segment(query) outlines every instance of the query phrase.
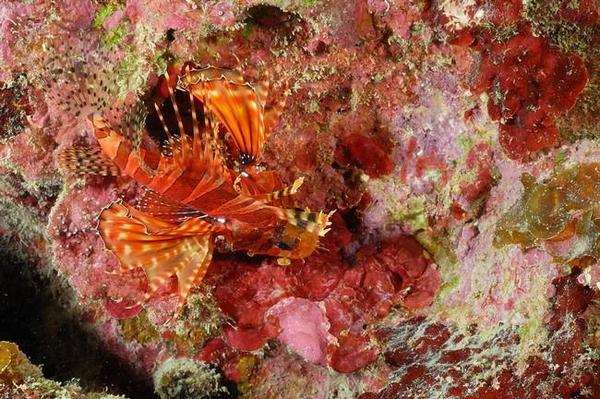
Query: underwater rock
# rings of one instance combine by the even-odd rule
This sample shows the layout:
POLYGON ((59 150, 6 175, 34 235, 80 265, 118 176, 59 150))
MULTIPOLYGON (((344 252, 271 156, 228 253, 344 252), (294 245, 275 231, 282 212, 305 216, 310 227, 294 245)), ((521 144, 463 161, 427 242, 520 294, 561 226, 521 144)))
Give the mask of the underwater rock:
POLYGON ((74 381, 64 384, 44 378, 40 368, 32 364, 24 353, 20 351, 19 347, 14 343, 5 341, 0 341, 0 396, 4 398, 16 398, 31 399, 53 397, 59 397, 67 399, 127 399, 123 396, 119 396, 103 393, 94 393, 86 392, 74 381))
POLYGON ((226 398, 230 393, 225 386, 221 385, 221 377, 218 372, 205 363, 183 358, 185 359, 169 359, 162 363, 157 369, 154 374, 154 380, 155 390, 162 399, 179 399, 196 398, 200 399, 219 398, 226 398))
MULTIPOLYGON (((154 377, 157 394, 164 398, 205 397, 256 397, 273 399, 368 398, 563 398, 599 396, 598 269, 596 210, 600 148, 594 140, 597 122, 599 69, 598 5, 592 0, 507 1, 307 0, 272 2, 217 0, 72 2, 0 3, 0 123, 0 235, 10 248, 42 257, 41 274, 57 274, 56 292, 70 286, 77 299, 64 305, 83 328, 99 339, 104 350, 146 377, 154 377), (155 101, 173 132, 179 126, 167 89, 176 87, 183 66, 212 65, 230 77, 238 67, 253 90, 270 90, 264 109, 274 109, 287 94, 286 105, 266 141, 257 171, 269 171, 286 185, 304 179, 294 198, 277 198, 277 206, 333 211, 330 229, 309 258, 287 260, 233 249, 225 236, 214 237, 214 255, 202 284, 193 288, 176 318, 181 280, 167 277, 153 293, 143 270, 122 273, 119 259, 109 252, 98 233, 99 214, 116 199, 133 204, 146 196, 138 183, 124 176, 69 177, 58 167, 65 151, 99 145, 88 115, 103 112, 115 127, 122 122, 146 132, 122 131, 133 146, 159 152, 167 137, 152 106, 155 101), (109 70, 110 80, 90 86, 76 77, 100 75, 109 70)), ((233 178, 246 179, 231 133, 223 124, 215 129, 233 178)), ((184 129, 193 118, 186 91, 177 90, 184 129)), ((8 360, 15 367, 22 358, 6 345, 0 348, 0 377, 8 360)), ((198 120, 216 118, 199 106, 194 109, 198 120)), ((259 244, 265 233, 258 227, 248 245, 259 244)), ((284 250, 295 242, 273 240, 284 250)), ((42 396, 30 383, 30 398, 42 396)))

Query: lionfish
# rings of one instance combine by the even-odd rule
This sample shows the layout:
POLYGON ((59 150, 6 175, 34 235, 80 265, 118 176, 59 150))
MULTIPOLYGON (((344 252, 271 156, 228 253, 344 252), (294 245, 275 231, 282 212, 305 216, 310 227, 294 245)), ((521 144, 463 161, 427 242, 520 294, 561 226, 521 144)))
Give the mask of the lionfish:
POLYGON ((254 86, 247 82, 239 69, 231 70, 211 66, 200 68, 188 63, 182 70, 175 89, 188 94, 191 107, 191 123, 184 123, 169 75, 165 77, 178 132, 171 132, 159 105, 155 103, 155 110, 167 138, 163 151, 151 149, 132 142, 124 133, 111 125, 101 112, 93 112, 89 118, 101 151, 73 148, 63 152, 59 159, 62 168, 79 173, 114 174, 116 166, 120 174, 128 176, 147 189, 144 197, 137 207, 121 201, 113 202, 99 214, 98 230, 107 248, 119 258, 123 273, 142 268, 147 276, 149 287, 144 302, 173 275, 177 278, 179 300, 175 315, 180 313, 190 289, 201 282, 209 266, 216 244, 225 245, 229 250, 277 257, 281 265, 289 264, 289 259, 305 259, 317 249, 320 240, 329 230, 331 213, 313 212, 307 209, 285 208, 281 200, 296 193, 303 182, 302 177, 285 187, 274 171, 260 171, 257 165, 260 160, 265 142, 284 107, 286 92, 283 100, 267 109, 269 78, 254 86), (220 130, 225 131, 233 144, 228 152, 222 149, 220 130), (202 119, 196 109, 198 102, 202 105, 202 119))

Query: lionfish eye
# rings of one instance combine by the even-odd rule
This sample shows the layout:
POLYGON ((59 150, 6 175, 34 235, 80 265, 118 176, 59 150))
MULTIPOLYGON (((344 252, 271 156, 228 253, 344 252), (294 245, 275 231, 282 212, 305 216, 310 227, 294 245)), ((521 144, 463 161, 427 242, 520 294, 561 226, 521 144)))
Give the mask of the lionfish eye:
POLYGON ((290 250, 292 249, 290 245, 282 241, 279 242, 275 244, 279 249, 286 250, 290 250))
POLYGON ((254 159, 254 157, 250 154, 245 153, 241 153, 240 158, 240 163, 244 166, 245 166, 251 163, 254 159))

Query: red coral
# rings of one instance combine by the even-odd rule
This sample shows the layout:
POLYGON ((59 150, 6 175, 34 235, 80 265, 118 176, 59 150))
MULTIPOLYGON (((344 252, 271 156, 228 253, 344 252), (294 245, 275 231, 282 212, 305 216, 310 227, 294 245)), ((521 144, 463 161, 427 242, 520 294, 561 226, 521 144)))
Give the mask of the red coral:
POLYGON ((339 258, 333 254, 327 253, 320 256, 313 256, 308 258, 304 264, 295 263, 287 269, 289 275, 293 282, 292 290, 295 296, 316 301, 324 300, 337 285, 343 273, 343 266, 339 258))
POLYGON ((331 367, 338 372, 349 373, 357 370, 371 363, 377 359, 379 351, 372 343, 368 334, 356 334, 350 333, 339 338, 339 346, 334 349, 331 356, 330 363, 331 367))
POLYGON ((419 243, 411 237, 402 236, 384 243, 380 252, 371 246, 362 247, 357 256, 357 265, 346 271, 340 283, 325 301, 327 316, 331 324, 330 332, 337 337, 351 329, 360 327, 376 318, 385 316, 394 304, 401 303, 410 308, 416 309, 427 306, 432 302, 441 280, 437 271, 426 257, 423 249, 419 243))
MULTIPOLYGON (((338 345, 328 347, 329 364, 340 372, 354 371, 375 360, 380 349, 370 341, 377 342, 377 338, 365 329, 374 321, 388 314, 394 304, 403 304, 409 308, 415 309, 430 305, 440 284, 439 274, 419 243, 411 237, 401 236, 383 243, 379 248, 373 245, 366 245, 359 249, 355 257, 355 264, 351 266, 341 255, 341 251, 352 238, 341 217, 333 218, 334 230, 324 242, 329 251, 314 255, 303 262, 295 262, 286 269, 267 263, 257 266, 237 261, 215 260, 207 278, 216 285, 214 295, 222 310, 236 322, 235 326, 229 326, 224 331, 228 345, 240 351, 252 351, 261 348, 267 340, 277 337, 282 331, 278 312, 290 303, 301 304, 307 309, 318 309, 317 301, 323 301, 327 323, 321 323, 338 340, 338 345), (309 301, 316 304, 312 308, 309 301)), ((287 344, 296 344, 297 339, 290 336, 287 344)), ((308 358, 322 359, 312 352, 308 358)), ((299 353, 310 353, 296 348, 299 353)))
POLYGON ((393 163, 389 157, 389 151, 385 149, 382 145, 373 139, 363 135, 355 133, 347 136, 342 139, 341 145, 336 152, 336 159, 341 165, 346 166, 353 164, 361 168, 371 177, 376 178, 386 175, 392 172, 394 167, 393 163))
POLYGON ((469 171, 475 171, 476 174, 475 181, 471 182, 462 182, 460 185, 461 192, 465 200, 470 203, 474 201, 480 197, 490 189, 492 182, 492 169, 493 165, 491 148, 488 144, 480 143, 472 148, 467 155, 467 160, 466 164, 469 171))
POLYGON ((261 327, 264 323, 264 312, 289 294, 290 290, 289 282, 283 268, 268 264, 256 268, 249 265, 237 263, 228 273, 223 276, 223 283, 216 287, 214 294, 222 310, 236 321, 238 326, 244 328, 252 328, 261 327))
POLYGON ((283 268, 268 264, 258 267, 239 262, 234 263, 218 260, 212 271, 214 278, 218 277, 221 281, 217 285, 214 292, 215 297, 221 309, 236 322, 236 327, 227 329, 226 334, 231 344, 241 350, 254 350, 260 348, 268 339, 277 336, 277 327, 267 323, 265 319, 265 312, 272 306, 290 294, 290 284, 283 268))
POLYGON ((529 26, 524 26, 517 35, 503 43, 494 41, 490 35, 481 33, 479 42, 474 45, 481 52, 483 57, 480 65, 478 78, 474 81, 472 86, 475 93, 487 92, 490 98, 488 102, 488 111, 493 120, 501 120, 500 132, 500 142, 511 159, 522 159, 535 152, 556 145, 559 141, 559 134, 554 122, 554 117, 573 107, 587 80, 587 72, 583 61, 579 56, 565 54, 549 44, 545 37, 534 37, 529 26))
POLYGON ((408 307, 415 309, 424 307, 430 305, 441 283, 441 279, 438 272, 431 263, 429 259, 426 255, 423 248, 414 238, 407 236, 401 236, 391 241, 384 243, 381 252, 376 258, 402 279, 399 288, 402 292, 407 292, 403 299, 403 304, 408 307))
POLYGON ((258 328, 227 327, 224 332, 230 345, 242 351, 254 351, 260 349, 265 344, 268 339, 276 337, 278 335, 279 331, 277 327, 270 324, 264 324, 258 328))

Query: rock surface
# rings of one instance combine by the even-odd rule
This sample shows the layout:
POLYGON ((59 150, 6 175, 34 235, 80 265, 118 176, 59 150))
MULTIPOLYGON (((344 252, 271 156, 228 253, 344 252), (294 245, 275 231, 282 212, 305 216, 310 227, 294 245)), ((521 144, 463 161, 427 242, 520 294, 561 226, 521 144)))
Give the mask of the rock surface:
MULTIPOLYGON (((2 252, 20 260, 4 271, 26 270, 30 285, 48 287, 59 306, 34 328, 40 342, 61 336, 51 321, 64 315, 94 337, 106 353, 130 367, 146 384, 153 379, 160 398, 196 397, 194 391, 208 385, 216 397, 267 398, 547 398, 600 397, 598 240, 600 228, 595 198, 600 194, 599 149, 600 15, 594 0, 456 0, 434 1, 383 0, 187 1, 39 1, 33 3, 5 2, 0 4, 0 227, 2 252), (202 285, 194 289, 181 316, 168 324, 176 305, 176 282, 166 284, 145 305, 136 305, 147 288, 143 275, 115 273, 119 260, 105 249, 96 229, 99 212, 117 198, 137 199, 141 189, 131 180, 108 177, 65 178, 55 162, 60 150, 96 142, 86 116, 94 107, 65 108, 60 101, 93 95, 73 82, 52 83, 84 58, 92 59, 87 74, 110 70, 119 93, 110 98, 107 87, 92 87, 94 94, 128 105, 167 96, 163 74, 189 61, 234 69, 239 63, 249 81, 257 82, 269 75, 274 100, 282 97, 286 82, 291 90, 285 110, 266 146, 263 163, 286 182, 305 177, 297 199, 307 207, 337 211, 320 250, 307 259, 282 267, 272 258, 224 252, 216 255, 202 285)), ((74 386, 54 383, 34 384, 42 376, 10 343, 0 347, 0 392, 11 389, 3 362, 27 364, 27 398, 38 398, 57 388, 82 395, 74 386)), ((17 308, 24 294, 35 298, 38 292, 34 289, 8 295, 6 309, 27 315, 28 307, 17 308)), ((143 395, 116 385, 105 384, 114 394, 143 395)), ((120 373, 117 369, 96 382, 100 386, 120 373)), ((148 135, 143 145, 161 145, 148 135)))

